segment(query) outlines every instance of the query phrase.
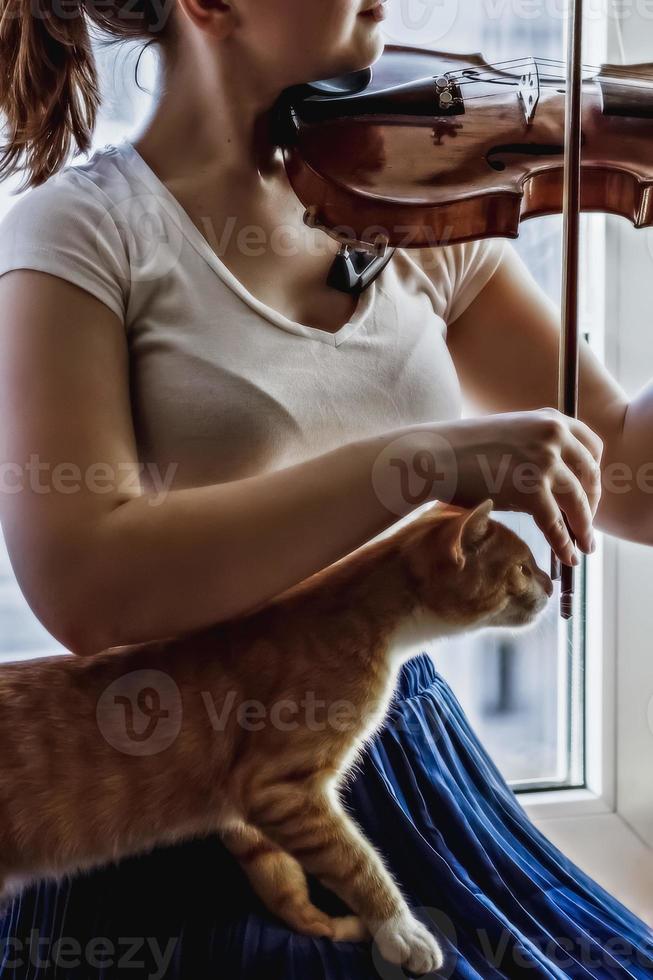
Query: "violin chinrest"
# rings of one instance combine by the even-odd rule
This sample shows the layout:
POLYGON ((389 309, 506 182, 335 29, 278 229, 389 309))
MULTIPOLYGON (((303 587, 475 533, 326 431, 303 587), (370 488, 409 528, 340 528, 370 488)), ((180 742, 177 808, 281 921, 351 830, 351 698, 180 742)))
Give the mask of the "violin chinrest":
POLYGON ((301 87, 301 93, 305 99, 313 96, 330 98, 342 96, 358 94, 366 89, 369 85, 373 76, 373 68, 367 68, 359 71, 349 73, 330 79, 309 83, 301 87))

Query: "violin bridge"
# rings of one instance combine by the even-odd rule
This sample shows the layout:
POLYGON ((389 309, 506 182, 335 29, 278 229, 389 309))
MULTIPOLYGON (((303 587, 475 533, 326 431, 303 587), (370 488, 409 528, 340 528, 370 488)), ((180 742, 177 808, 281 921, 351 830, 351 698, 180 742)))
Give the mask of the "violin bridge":
POLYGON ((541 95, 541 86, 538 66, 534 58, 530 58, 527 69, 520 77, 518 95, 524 111, 526 125, 530 126, 533 121, 541 95))

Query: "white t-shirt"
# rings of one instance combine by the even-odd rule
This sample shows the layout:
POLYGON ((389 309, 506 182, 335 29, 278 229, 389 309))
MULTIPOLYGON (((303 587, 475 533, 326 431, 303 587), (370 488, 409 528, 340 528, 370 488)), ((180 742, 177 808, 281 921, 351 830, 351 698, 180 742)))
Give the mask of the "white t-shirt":
POLYGON ((253 297, 229 271, 192 220, 129 142, 100 149, 86 163, 70 166, 20 199, 0 224, 0 274, 25 267, 53 274, 81 287, 106 304, 124 322, 130 357, 130 394, 139 459, 168 473, 177 464, 172 487, 194 486, 242 478, 318 455, 345 443, 404 425, 459 417, 463 406, 456 373, 446 343, 447 326, 469 305, 496 270, 506 242, 496 239, 434 249, 427 274, 408 250, 399 250, 378 279, 361 297, 353 318, 334 334, 291 321, 253 297))

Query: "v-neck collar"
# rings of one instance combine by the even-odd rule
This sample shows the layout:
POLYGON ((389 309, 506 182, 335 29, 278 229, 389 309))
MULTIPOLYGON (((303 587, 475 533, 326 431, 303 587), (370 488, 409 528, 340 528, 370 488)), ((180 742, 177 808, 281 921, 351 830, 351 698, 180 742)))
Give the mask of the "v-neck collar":
POLYGON ((290 333, 316 340, 337 348, 361 326, 372 306, 376 291, 376 282, 372 283, 360 296, 355 310, 351 318, 334 333, 291 320, 258 299, 240 282, 221 260, 201 233, 181 204, 146 162, 129 140, 125 139, 114 147, 129 163, 138 174, 143 183, 171 210, 177 221, 180 230, 186 239, 204 259, 224 283, 257 313, 276 326, 290 333))

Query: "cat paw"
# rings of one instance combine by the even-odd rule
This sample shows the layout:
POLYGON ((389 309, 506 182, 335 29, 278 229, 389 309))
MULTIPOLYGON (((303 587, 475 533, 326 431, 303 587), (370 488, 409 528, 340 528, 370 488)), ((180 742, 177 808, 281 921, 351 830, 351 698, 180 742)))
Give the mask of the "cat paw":
POLYGON ((295 912, 292 918, 292 924, 295 929, 303 934, 318 938, 328 938, 335 942, 360 942, 369 941, 371 937, 369 932, 362 920, 355 916, 347 916, 332 918, 309 906, 295 912))
POLYGON ((405 967, 410 971, 419 975, 429 974, 440 969, 444 961, 443 952, 435 939, 422 923, 408 913, 399 913, 374 932, 374 940, 382 956, 390 963, 405 967))
POLYGON ((355 916, 344 916, 332 920, 334 931, 333 940, 339 942, 360 942, 369 941, 371 937, 369 931, 361 919, 355 916))
POLYGON ((336 939, 335 920, 315 909, 308 908, 296 911, 292 915, 284 914, 283 918, 293 929, 302 934, 316 938, 336 939))

